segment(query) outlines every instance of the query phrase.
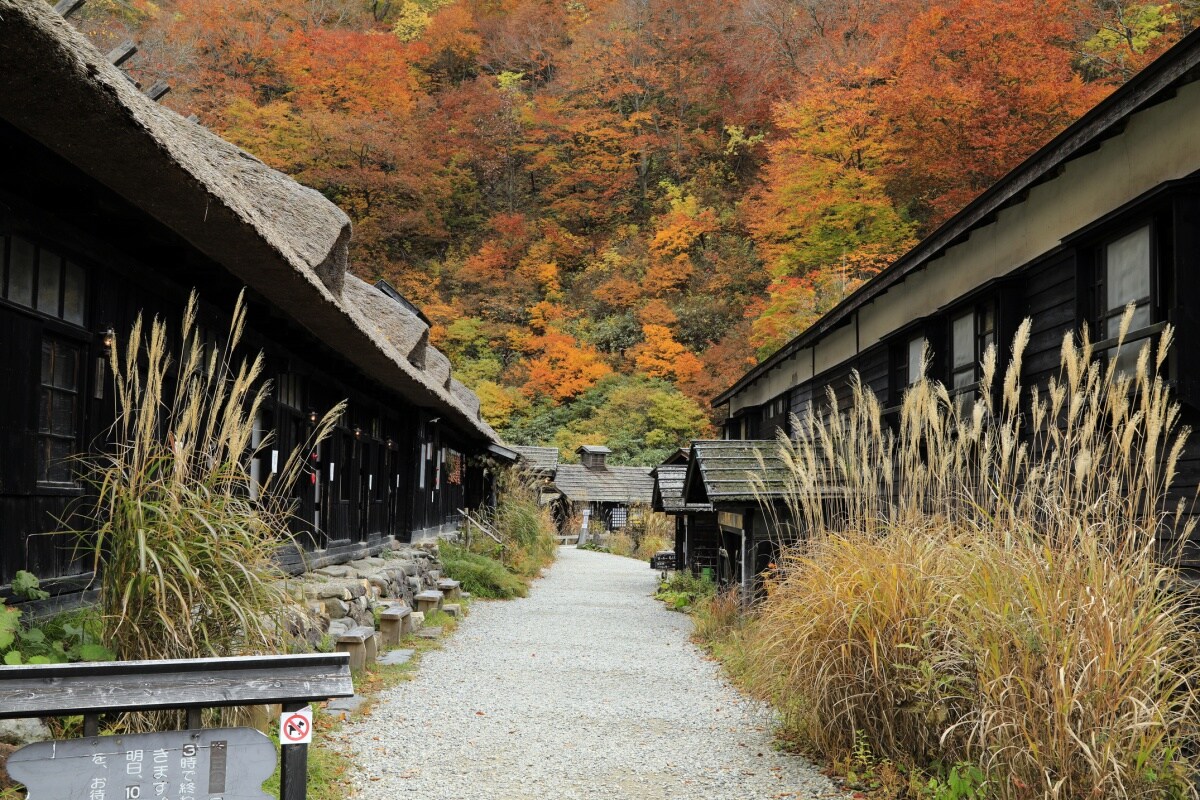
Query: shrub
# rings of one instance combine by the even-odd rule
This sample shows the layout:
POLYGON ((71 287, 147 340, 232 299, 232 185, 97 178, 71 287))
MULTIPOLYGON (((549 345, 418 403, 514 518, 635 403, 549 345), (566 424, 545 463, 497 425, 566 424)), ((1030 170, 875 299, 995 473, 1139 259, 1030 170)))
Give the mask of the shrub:
POLYGON ((820 419, 797 420, 800 436, 782 446, 793 467, 792 510, 809 539, 783 553, 777 580, 746 636, 751 682, 781 707, 788 731, 831 758, 842 758, 862 739, 877 756, 925 768, 941 763, 975 768, 971 786, 990 797, 1160 797, 1185 794, 1197 773, 1197 689, 1200 673, 1195 635, 1184 616, 1192 594, 1161 559, 1168 528, 1183 536, 1192 530, 1181 505, 1168 506, 1167 493, 1187 431, 1177 429, 1179 414, 1157 372, 1171 343, 1168 329, 1154 349, 1142 346, 1132 375, 1096 362, 1088 337, 1063 339, 1061 374, 1042 391, 1023 392, 1018 381, 1029 322, 1020 328, 998 398, 990 391, 997 373, 994 349, 984 358, 982 387, 976 399, 964 401, 930 380, 912 387, 904 398, 897 434, 885 424, 873 394, 856 381, 851 406, 820 419))
POLYGON ((499 561, 515 574, 525 577, 536 577, 542 569, 552 563, 557 553, 556 528, 549 508, 539 504, 540 483, 535 477, 520 469, 510 469, 500 474, 497 487, 498 499, 495 511, 483 520, 490 530, 490 534, 480 535, 468 524, 464 531, 467 549, 499 561))
POLYGON ((713 596, 716 592, 716 585, 710 580, 696 576, 687 571, 673 573, 668 579, 661 584, 655 596, 670 607, 677 610, 693 607, 697 602, 713 596))
POLYGON ((439 548, 441 562, 445 572, 451 578, 461 582, 463 590, 476 597, 499 599, 506 599, 526 596, 528 589, 526 582, 510 571, 500 562, 488 556, 471 552, 464 547, 444 541, 439 548))
POLYGON ((670 549, 673 545, 674 534, 671 521, 667 515, 655 512, 647 506, 633 506, 628 511, 627 524, 625 528, 613 531, 606 536, 606 544, 609 552, 646 561, 659 550, 670 549))

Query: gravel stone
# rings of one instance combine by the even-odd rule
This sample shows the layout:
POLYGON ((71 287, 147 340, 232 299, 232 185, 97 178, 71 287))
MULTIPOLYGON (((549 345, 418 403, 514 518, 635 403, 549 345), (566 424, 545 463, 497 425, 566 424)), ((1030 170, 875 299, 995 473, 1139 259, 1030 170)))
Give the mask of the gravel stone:
POLYGON ((368 715, 347 725, 338 737, 358 766, 352 780, 360 800, 393 800, 400 796, 437 800, 500 800, 620 798, 624 800, 750 800, 754 798, 846 798, 805 759, 775 751, 770 732, 775 719, 768 707, 741 695, 723 677, 719 667, 688 641, 691 619, 669 611, 652 598, 658 576, 643 561, 561 547, 558 560, 526 599, 476 604, 470 616, 439 650, 426 652, 413 679, 384 691, 368 715))

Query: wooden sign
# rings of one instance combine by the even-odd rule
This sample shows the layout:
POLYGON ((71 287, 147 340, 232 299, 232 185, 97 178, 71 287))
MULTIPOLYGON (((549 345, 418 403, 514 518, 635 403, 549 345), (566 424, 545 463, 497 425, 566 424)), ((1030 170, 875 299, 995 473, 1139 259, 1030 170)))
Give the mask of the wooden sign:
POLYGON ((269 738, 255 729, 244 728, 223 728, 98 737, 35 743, 19 749, 7 759, 8 773, 27 787, 30 800, 269 800, 261 785, 275 770, 277 751, 269 738))

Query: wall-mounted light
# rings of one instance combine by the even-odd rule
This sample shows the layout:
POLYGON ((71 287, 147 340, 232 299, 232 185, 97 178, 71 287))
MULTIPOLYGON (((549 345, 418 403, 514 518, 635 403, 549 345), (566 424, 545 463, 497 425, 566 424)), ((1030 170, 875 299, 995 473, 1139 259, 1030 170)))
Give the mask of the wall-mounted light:
POLYGON ((310 424, 315 425, 318 420, 318 412, 314 409, 310 409, 308 412, 308 417, 310 424))
POLYGON ((106 329, 100 332, 101 343, 106 353, 110 353, 115 343, 116 334, 112 327, 109 325, 106 329))
POLYGON ((353 428, 353 432, 355 439, 361 439, 362 433, 362 428, 360 427, 353 428))
POLYGON ((393 449, 395 445, 394 440, 389 436, 386 440, 386 445, 388 449, 393 449))

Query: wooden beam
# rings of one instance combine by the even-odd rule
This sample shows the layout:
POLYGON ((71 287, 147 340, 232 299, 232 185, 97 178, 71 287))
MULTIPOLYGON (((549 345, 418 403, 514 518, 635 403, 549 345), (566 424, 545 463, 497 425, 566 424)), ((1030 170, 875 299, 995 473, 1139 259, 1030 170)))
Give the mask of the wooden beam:
POLYGON ((110 662, 0 667, 0 719, 39 716, 102 713, 111 711, 214 707, 287 702, 300 703, 354 695, 348 655, 341 653, 303 655, 122 662, 110 662))
POLYGON ((59 0, 54 9, 58 14, 64 18, 68 18, 77 11, 85 4, 86 0, 59 0))
POLYGON ((171 91, 171 87, 164 81, 161 80, 156 82, 148 89, 146 93, 151 100, 158 102, 164 96, 171 91))
POLYGON ((113 49, 107 54, 106 59, 112 64, 119 67, 135 54, 137 53, 138 48, 135 42, 131 40, 126 40, 113 49))

